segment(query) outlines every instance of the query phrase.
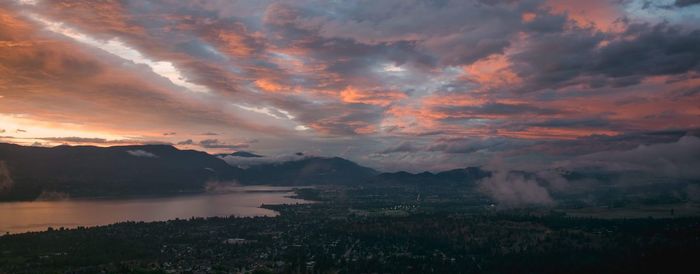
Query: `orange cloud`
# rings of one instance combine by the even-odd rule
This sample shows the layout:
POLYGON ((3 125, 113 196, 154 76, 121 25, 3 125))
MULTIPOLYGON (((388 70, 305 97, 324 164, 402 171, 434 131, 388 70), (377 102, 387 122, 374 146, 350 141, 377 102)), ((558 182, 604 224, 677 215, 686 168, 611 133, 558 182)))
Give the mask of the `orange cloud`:
POLYGON ((259 79, 254 82, 256 86, 262 90, 270 92, 279 92, 285 90, 285 87, 269 79, 259 79))
POLYGON ((419 106, 392 105, 386 112, 386 116, 380 126, 388 133, 394 135, 416 135, 439 130, 443 130, 443 128, 438 121, 440 119, 445 118, 445 116, 438 116, 439 114, 431 112, 429 109, 419 106))
POLYGON ((521 15, 521 17, 522 21, 526 23, 527 23, 531 22, 535 20, 537 16, 538 15, 532 12, 526 12, 521 15))
POLYGON ((616 21, 623 16, 623 15, 618 6, 614 5, 610 0, 587 0, 583 1, 579 0, 548 0, 546 6, 550 8, 556 13, 566 13, 571 20, 581 27, 594 27, 602 31, 618 31, 620 30, 619 26, 616 26, 616 21))
POLYGON ((340 92, 340 97, 343 102, 350 103, 358 103, 365 104, 382 106, 386 106, 392 103, 407 97, 405 93, 398 91, 375 91, 359 90, 350 86, 349 86, 344 90, 340 92))
POLYGON ((191 24, 195 25, 190 27, 198 28, 199 33, 201 33, 205 39, 214 44, 222 52, 234 57, 249 57, 260 50, 264 47, 263 39, 254 33, 250 33, 244 25, 238 22, 230 24, 212 24, 201 22, 195 20, 195 22, 185 22, 191 24))
POLYGON ((511 64, 506 56, 501 54, 496 55, 492 55, 486 58, 480 60, 468 66, 464 67, 464 71, 467 73, 467 78, 480 84, 487 87, 499 87, 509 85, 514 85, 520 83, 521 79, 510 69, 511 64))
POLYGON ((246 56, 252 53, 254 49, 245 43, 245 37, 236 33, 221 31, 220 30, 217 36, 216 36, 218 40, 222 42, 224 45, 223 49, 229 54, 235 56, 246 56))

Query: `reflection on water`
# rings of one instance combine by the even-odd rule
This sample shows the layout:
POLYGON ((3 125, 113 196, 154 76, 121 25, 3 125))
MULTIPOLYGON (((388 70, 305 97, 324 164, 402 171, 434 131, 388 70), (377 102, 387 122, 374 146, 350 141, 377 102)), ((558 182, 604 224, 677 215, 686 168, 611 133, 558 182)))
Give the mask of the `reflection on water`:
POLYGON ((229 188, 230 192, 224 193, 152 198, 49 201, 22 202, 0 203, 0 233, 15 233, 46 230, 49 226, 53 228, 104 225, 124 221, 159 221, 179 218, 223 216, 276 216, 278 212, 258 207, 263 204, 285 204, 308 203, 308 201, 289 198, 291 188, 262 186, 248 186, 242 187, 229 188))

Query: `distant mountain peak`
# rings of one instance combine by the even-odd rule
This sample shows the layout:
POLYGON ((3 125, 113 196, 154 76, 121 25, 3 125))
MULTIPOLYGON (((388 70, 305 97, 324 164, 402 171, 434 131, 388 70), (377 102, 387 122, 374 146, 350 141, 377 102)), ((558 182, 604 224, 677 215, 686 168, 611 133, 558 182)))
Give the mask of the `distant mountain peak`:
POLYGON ((311 185, 316 184, 360 184, 379 173, 373 169, 362 166, 352 161, 339 157, 328 157, 310 156, 303 158, 285 161, 257 164, 259 165, 252 165, 246 169, 245 177, 240 180, 245 183, 259 184, 311 185))
POLYGON ((215 156, 223 157, 230 156, 248 158, 262 158, 263 156, 251 152, 245 151, 238 151, 228 154, 218 154, 215 156))
POLYGON ((477 167, 468 167, 466 168, 454 169, 435 173, 426 171, 419 173, 412 173, 404 171, 400 171, 391 173, 383 173, 376 176, 369 181, 372 183, 387 183, 410 184, 441 184, 464 185, 471 185, 480 179, 490 176, 490 173, 477 167))
POLYGON ((262 156, 251 152, 243 151, 237 151, 235 152, 230 154, 231 156, 242 157, 248 157, 257 158, 264 157, 262 156))

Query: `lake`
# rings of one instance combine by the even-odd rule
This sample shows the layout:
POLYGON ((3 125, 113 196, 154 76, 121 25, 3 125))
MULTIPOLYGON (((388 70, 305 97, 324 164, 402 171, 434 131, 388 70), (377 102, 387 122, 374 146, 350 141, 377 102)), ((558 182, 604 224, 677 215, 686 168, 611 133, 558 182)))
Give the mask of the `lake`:
POLYGON ((77 199, 57 201, 41 201, 0 203, 0 235, 7 233, 16 233, 45 230, 49 227, 58 228, 62 227, 73 228, 80 226, 94 226, 105 225, 125 221, 163 221, 177 218, 184 219, 192 217, 237 216, 277 216, 277 211, 260 208, 261 204, 282 204, 309 203, 309 201, 288 197, 292 194, 292 188, 288 187, 254 186, 242 186, 240 187, 228 187, 224 193, 208 193, 166 197, 119 199, 77 199))

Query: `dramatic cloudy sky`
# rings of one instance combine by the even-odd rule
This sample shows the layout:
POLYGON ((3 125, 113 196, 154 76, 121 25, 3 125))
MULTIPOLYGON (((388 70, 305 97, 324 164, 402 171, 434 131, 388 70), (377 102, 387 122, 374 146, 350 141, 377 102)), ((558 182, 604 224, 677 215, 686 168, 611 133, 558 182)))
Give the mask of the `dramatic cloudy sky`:
POLYGON ((110 145, 164 142, 183 148, 220 152, 246 150, 267 155, 279 155, 297 152, 327 156, 342 156, 382 170, 435 170, 488 163, 494 159, 527 166, 613 151, 625 154, 656 143, 695 144, 700 126, 700 0, 645 1, 641 0, 488 0, 276 1, 176 1, 0 0, 0 141, 47 146, 66 144, 110 145))

